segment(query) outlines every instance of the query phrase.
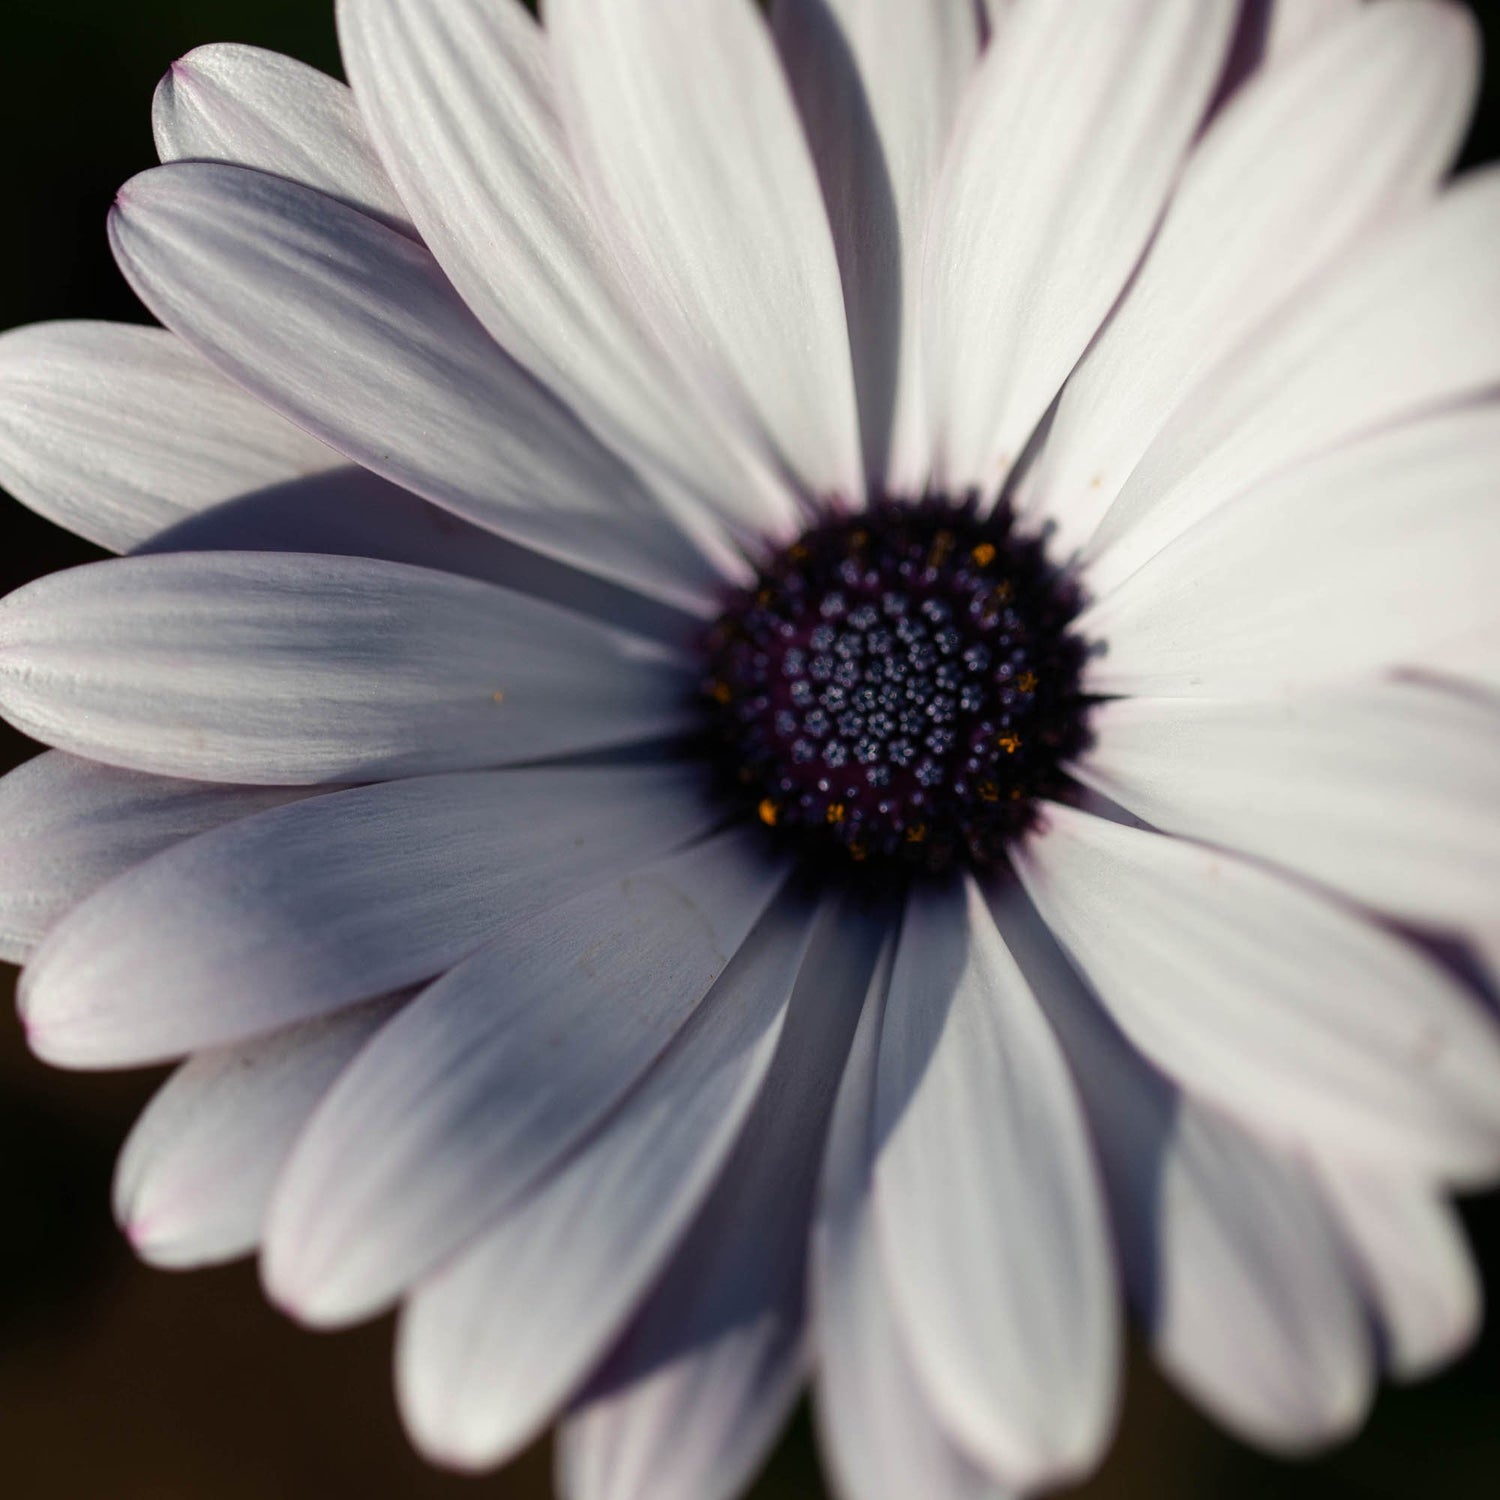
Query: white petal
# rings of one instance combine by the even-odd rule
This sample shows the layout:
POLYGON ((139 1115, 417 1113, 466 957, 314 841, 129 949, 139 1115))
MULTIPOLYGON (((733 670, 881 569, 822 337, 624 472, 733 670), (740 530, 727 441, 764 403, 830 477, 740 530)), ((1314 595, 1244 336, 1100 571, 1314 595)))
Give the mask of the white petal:
POLYGON ((1026 896, 1010 886, 991 898, 996 922, 1066 1047, 1103 1169, 1125 1285, 1161 1363, 1192 1396, 1241 1438, 1283 1454, 1305 1453, 1349 1434, 1363 1418, 1374 1390, 1375 1360, 1361 1299, 1346 1270, 1341 1246, 1309 1176, 1289 1159, 1269 1151, 1231 1121, 1179 1092, 1126 1043, 1050 939, 1026 896))
POLYGON ((995 1471, 1020 1488, 1080 1475, 1097 1461, 1114 1418, 1119 1336, 1113 1268, 1099 1185, 1076 1095, 1056 1040, 974 887, 967 886, 916 892, 908 902, 882 1033, 876 1109, 876 1210, 892 1294, 932 1402, 963 1442, 995 1471))
POLYGON ((181 1066, 153 1097, 126 1140, 113 1183, 115 1216, 142 1258, 159 1267, 184 1268, 217 1264, 251 1253, 257 1244, 276 1178, 300 1130, 335 1078, 400 1004, 398 1000, 384 999, 249 1043, 203 1052, 181 1066))
MULTIPOLYGON (((417 1444, 431 1459, 466 1469, 501 1463, 534 1438, 600 1359, 651 1286, 722 1169, 771 1066, 813 923, 813 909, 794 897, 766 916, 657 1064, 580 1150, 411 1296, 401 1327, 396 1374, 403 1413, 417 1444)), ((652 1480, 660 1497, 671 1483, 665 1475, 652 1480)))
POLYGON ((824 1132, 885 925, 831 899, 800 975, 771 1071, 720 1181, 653 1292, 562 1431, 559 1463, 569 1500, 732 1500, 749 1485, 789 1414, 805 1381, 804 1292, 808 1237, 824 1132))
POLYGON ((547 46, 535 21, 515 0, 347 0, 338 8, 344 60, 376 139, 429 246, 467 302, 498 341, 576 409, 619 451, 752 530, 795 529, 796 515, 789 493, 769 472, 753 474, 728 451, 711 403, 675 370, 636 308, 625 298, 578 181, 556 103, 547 46))
POLYGON ((370 779, 490 766, 663 736, 684 729, 692 716, 683 695, 684 674, 643 643, 538 600, 434 571, 364 559, 254 553, 198 553, 119 559, 43 577, 0 602, 0 711, 32 737, 92 758, 159 774, 264 784, 370 779))
POLYGON ((749 834, 732 833, 678 855, 615 877, 560 907, 507 926, 494 942, 435 984, 382 1033, 338 1085, 299 1144, 273 1206, 263 1273, 270 1296, 306 1320, 325 1325, 351 1321, 378 1311, 540 1181, 611 1112, 682 1027, 733 956, 784 878, 785 869, 762 859, 749 834))
MULTIPOLYGON (((701 619, 477 527, 358 466, 343 464, 320 474, 274 484, 187 516, 134 549, 137 555, 167 552, 270 551, 371 558, 413 565, 486 581, 564 606, 629 631, 681 647, 702 632, 701 619)), ((549 518, 545 512, 528 519, 528 527, 544 528, 549 518)))
POLYGON ((234 43, 201 46, 174 63, 159 85, 153 103, 152 123, 159 157, 165 163, 188 159, 228 162, 269 172, 322 191, 411 235, 415 233, 407 210, 377 157, 349 87, 314 68, 278 53, 234 43))
POLYGON ((863 500, 863 480, 854 388, 837 261, 810 154, 767 28, 748 0, 549 0, 545 8, 564 111, 580 170, 596 207, 618 242, 622 274, 651 322, 671 337, 708 386, 740 411, 790 475, 809 490, 863 500))
POLYGON ((1322 1163, 1321 1182, 1342 1228, 1385 1337, 1387 1359, 1394 1378, 1407 1381, 1428 1377, 1462 1354, 1478 1335, 1483 1312, 1481 1283, 1456 1210, 1437 1190, 1414 1180, 1365 1170, 1331 1159, 1322 1163))
POLYGON ((820 1198, 812 1242, 811 1298, 817 1352, 815 1412, 833 1487, 842 1500, 909 1500, 915 1496, 940 1496, 947 1500, 999 1500, 1002 1491, 953 1441, 936 1419, 894 1316, 878 1250, 870 1168, 878 1049, 891 971, 889 948, 872 982, 838 1096, 824 1160, 820 1198))
POLYGON ((1043 826, 1015 856, 1016 867, 1042 914, 1134 1044, 1193 1095, 1219 1102, 1260 1133, 1296 1147, 1309 1142, 1356 1157, 1457 1179, 1485 1178, 1500 1170, 1500 1030, 1472 996, 1416 949, 1318 895, 1227 854, 1049 804, 1043 826))
POLYGON ((47 1059, 73 1066, 126 1066, 250 1037, 428 979, 473 953, 508 922, 565 899, 590 883, 697 836, 714 821, 713 806, 687 768, 645 767, 515 771, 427 778, 357 789, 253 817, 176 847, 97 892, 51 933, 23 977, 22 1006, 33 1046, 47 1059))
POLYGON ((1026 509, 1059 522, 1052 545, 1064 554, 1086 540, 1171 413, 1198 380, 1302 286, 1376 226, 1412 209, 1450 167, 1462 140, 1479 81, 1477 30, 1470 16, 1449 5, 1372 5, 1248 85, 1208 131, 1190 158, 1142 271, 1067 385, 1038 463, 1021 488, 1026 509))
POLYGON ((925 485, 930 466, 917 320, 926 211, 962 96, 978 59, 981 20, 973 0, 892 5, 888 0, 777 0, 771 11, 780 52, 808 133, 839 255, 858 392, 866 474, 870 484, 916 493, 925 485))
POLYGON ((80 322, 32 325, 0 335, 0 483, 30 508, 91 541, 115 551, 128 551, 160 530, 227 498, 337 466, 340 457, 225 380, 180 341, 162 329, 80 322))
POLYGON ((1339 262, 1268 322, 1264 330, 1216 366, 1173 415, 1086 547, 1089 586, 1099 595, 1109 591, 1175 537, 1257 483, 1348 442, 1414 416, 1461 403, 1500 384, 1500 260, 1490 252, 1500 235, 1500 170, 1470 173, 1433 204, 1371 242, 1357 257, 1339 262))
POLYGON ((148 776, 53 752, 43 753, 0 778, 0 957, 19 964, 27 959, 48 928, 107 881, 178 842, 255 813, 314 794, 306 788, 220 786, 148 776))
POLYGON ((661 514, 633 474, 483 331, 424 247, 332 198, 277 177, 226 164, 182 163, 145 173, 123 188, 109 224, 116 257, 135 289, 158 316, 246 389, 363 466, 479 524, 665 597, 701 599, 707 565, 661 514), (621 513, 658 518, 649 552, 610 524, 621 513), (528 511, 558 511, 543 535, 527 527, 528 511))
POLYGON ((1271 66, 1294 57, 1309 44, 1337 24, 1360 11, 1365 0, 1253 0, 1248 9, 1257 9, 1264 13, 1264 49, 1266 65, 1271 66))
POLYGON ((970 89, 932 206, 928 227, 923 312, 924 364, 939 486, 955 492, 974 485, 991 494, 999 487, 1080 355, 1095 335, 1146 245, 1219 76, 1237 8, 1230 0, 1120 0, 1104 7, 1024 0, 1012 10, 970 89))
POLYGON ((1074 769, 1086 783, 1156 827, 1253 854, 1319 880, 1356 899, 1414 922, 1447 928, 1491 922, 1500 906, 1500 715, 1492 706, 1428 684, 1388 682, 1319 690, 1311 695, 1261 702, 1226 702, 1183 699, 1123 699, 1097 705, 1089 722, 1095 741, 1074 769))
POLYGON ((1198 697, 1268 696, 1362 675, 1419 659, 1448 637, 1495 623, 1493 583, 1500 545, 1494 513, 1495 478, 1500 469, 1500 404, 1430 417, 1303 465, 1220 507, 1163 549, 1113 593, 1084 611, 1076 628, 1106 648, 1086 665, 1087 686, 1095 693, 1198 697))

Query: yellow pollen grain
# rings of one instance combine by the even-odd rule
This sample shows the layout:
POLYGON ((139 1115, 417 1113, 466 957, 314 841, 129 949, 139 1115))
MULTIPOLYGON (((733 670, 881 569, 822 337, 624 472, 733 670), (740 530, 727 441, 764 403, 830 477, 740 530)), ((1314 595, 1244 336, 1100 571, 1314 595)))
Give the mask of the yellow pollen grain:
POLYGON ((779 809, 776 803, 769 797, 761 801, 758 807, 758 815, 762 823, 769 827, 775 827, 779 818, 779 809))
POLYGON ((971 551, 971 559, 981 567, 987 566, 994 561, 997 554, 995 546, 986 542, 975 546, 971 551))
POLYGON ((997 738, 997 746, 1003 749, 1009 755, 1014 755, 1021 747, 1022 742, 1020 736, 1013 734, 1008 734, 997 738))
POLYGON ((831 825, 841 824, 845 821, 846 813, 845 805, 841 803, 833 803, 827 808, 825 816, 827 822, 831 825))

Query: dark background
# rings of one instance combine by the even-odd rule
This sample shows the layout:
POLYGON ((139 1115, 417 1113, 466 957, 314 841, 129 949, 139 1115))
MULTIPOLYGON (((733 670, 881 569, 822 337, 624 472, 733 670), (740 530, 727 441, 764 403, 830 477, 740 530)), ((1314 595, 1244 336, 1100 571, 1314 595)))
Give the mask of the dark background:
MULTIPOLYGON (((50 1071, 27 1056, 10 1006, 0 1008, 0 1271, 0 1491, 13 1500, 436 1500, 467 1495, 504 1500, 545 1500, 549 1457, 540 1449, 493 1477, 466 1480, 429 1471, 406 1449, 390 1392, 389 1324, 335 1336, 305 1334, 265 1307, 250 1266, 175 1276, 135 1265, 108 1218, 108 1184, 114 1151, 160 1074, 72 1075, 50 1071)), ((142 320, 106 249, 103 219, 118 184, 154 162, 149 126, 150 93, 170 60, 202 42, 230 40, 269 46, 338 72, 330 0, 4 0, 0 31, 0 127, 7 183, 0 232, 0 328, 60 316, 142 320)), ((1443 1378, 1414 1389, 1385 1392, 1364 1435, 1317 1465, 1281 1466, 1239 1448, 1193 1412, 1136 1356, 1120 1438, 1104 1471, 1077 1495, 1184 1500, 1286 1496, 1322 1500, 1490 1500, 1500 1489, 1500 1333, 1493 1326, 1472 1355, 1443 1378)), ((0 497, 0 590, 100 554, 0 497)), ((755 1494, 755 1500, 818 1500, 822 1495, 806 1418, 801 1417, 755 1494)), ((1468 1215, 1490 1288, 1500 1287, 1500 1196, 1469 1205, 1468 1215)), ((1492 69, 1467 161, 1500 157, 1500 65, 1492 69)), ((0 769, 25 758, 34 748, 0 725, 0 769)), ((1475 0, 1495 58, 1500 59, 1500 5, 1475 0)))

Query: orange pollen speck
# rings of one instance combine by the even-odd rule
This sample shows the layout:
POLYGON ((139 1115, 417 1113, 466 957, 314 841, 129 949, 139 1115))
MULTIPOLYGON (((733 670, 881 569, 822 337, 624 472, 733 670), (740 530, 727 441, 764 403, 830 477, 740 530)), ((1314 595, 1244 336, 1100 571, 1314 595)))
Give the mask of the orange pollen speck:
POLYGON ((492 695, 492 701, 497 704, 502 704, 505 700, 505 693, 502 691, 495 691, 492 695))
POLYGON ((1020 749, 1022 741, 1018 735, 1008 734, 997 739, 997 745, 1009 755, 1013 755, 1020 749))
POLYGON ((906 842, 913 844, 922 844, 926 839, 928 830, 926 825, 922 823, 911 824, 906 830, 905 835, 906 842))
POLYGON ((732 700, 733 694, 731 687, 725 682, 716 682, 711 685, 710 694, 715 701, 721 705, 726 705, 732 700))
POLYGON ((758 805, 758 815, 763 824, 773 827, 778 823, 779 811, 777 804, 770 798, 765 798, 758 805))
POLYGON ((970 555, 974 562, 982 567, 987 566, 992 563, 996 555, 996 547, 989 543, 983 543, 973 548, 970 555))
POLYGON ((1026 671, 1017 680, 1017 687, 1024 693, 1033 693, 1038 686, 1040 680, 1034 672, 1026 671))
POLYGON ((826 821, 830 824, 836 825, 844 822, 846 814, 845 806, 841 803, 833 803, 826 810, 826 821))
POLYGON ((999 790, 995 783, 990 781, 980 782, 977 789, 980 797, 983 801, 992 803, 999 800, 999 790))

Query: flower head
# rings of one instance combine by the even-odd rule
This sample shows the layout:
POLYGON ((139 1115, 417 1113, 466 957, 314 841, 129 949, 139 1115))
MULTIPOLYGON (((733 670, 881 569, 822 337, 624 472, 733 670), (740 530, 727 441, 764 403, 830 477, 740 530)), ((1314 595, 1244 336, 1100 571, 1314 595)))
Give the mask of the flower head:
POLYGON ((1444 1363, 1472 1333, 1478 1296, 1447 1193, 1500 1177, 1500 1026, 1428 940, 1493 942, 1500 859, 1492 514, 1500 456, 1500 178, 1447 180, 1477 84, 1473 26, 1443 0, 1268 5, 1222 0, 775 0, 548 0, 542 27, 511 0, 342 0, 347 89, 282 57, 208 47, 174 66, 155 102, 162 165, 124 187, 110 222, 119 265, 164 329, 48 325, 0 340, 0 477, 25 501, 127 557, 39 580, 0 604, 0 710, 53 749, 0 783, 0 923, 34 1050, 61 1065, 104 1068, 186 1057, 126 1144, 116 1184, 120 1221, 148 1260, 190 1266, 260 1251, 268 1294, 308 1323, 339 1326, 399 1303, 398 1392, 415 1442, 444 1463, 494 1465, 562 1415, 561 1483, 572 1500, 734 1496, 748 1482, 810 1373, 831 1474, 849 1500, 1038 1492, 1089 1470, 1110 1438, 1126 1302, 1172 1376, 1232 1430, 1283 1453, 1332 1442, 1361 1421, 1381 1364, 1406 1377, 1444 1363))

